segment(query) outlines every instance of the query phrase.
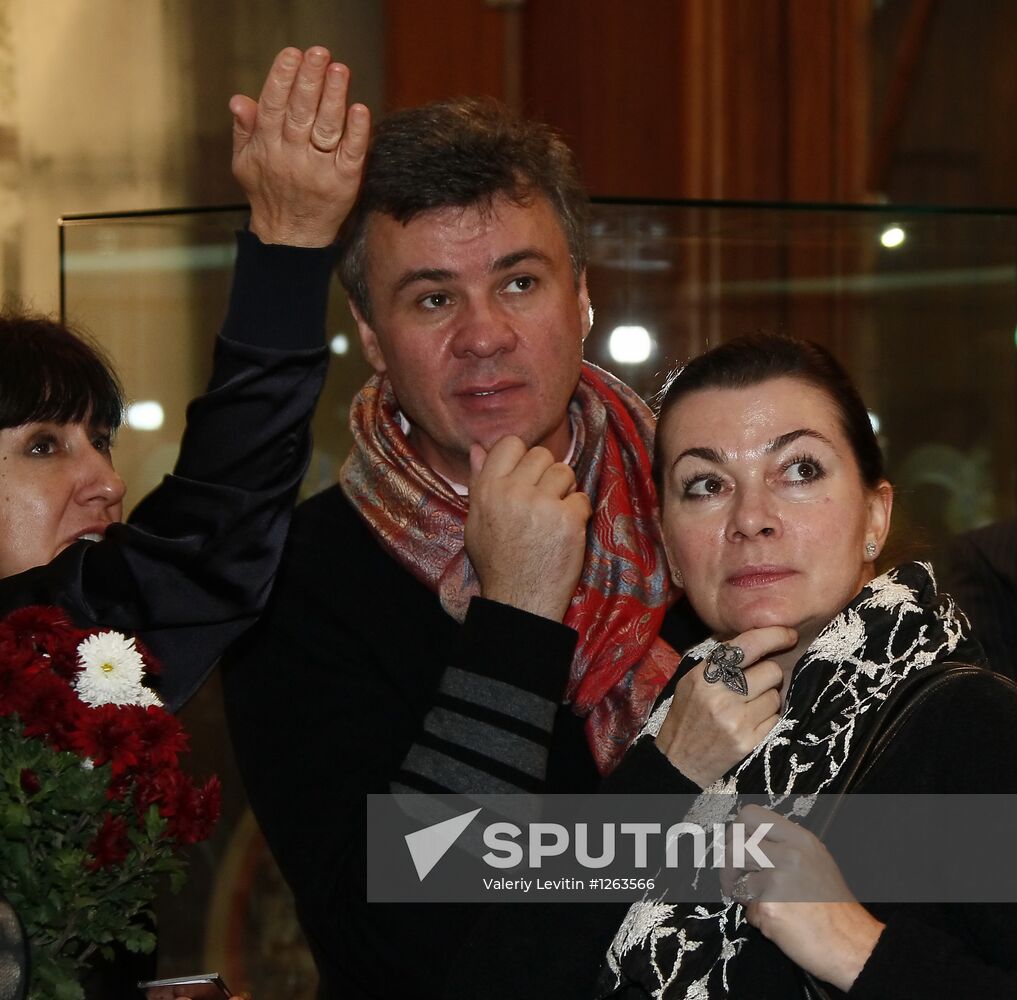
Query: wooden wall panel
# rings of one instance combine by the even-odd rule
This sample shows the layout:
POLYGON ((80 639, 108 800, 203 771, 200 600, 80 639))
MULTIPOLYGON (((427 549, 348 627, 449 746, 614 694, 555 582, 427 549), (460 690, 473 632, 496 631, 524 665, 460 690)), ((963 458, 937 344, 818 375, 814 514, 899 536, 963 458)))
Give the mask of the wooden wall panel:
POLYGON ((504 100, 506 96, 504 76, 505 12, 479 0, 440 0, 433 2, 418 0, 385 0, 385 111, 407 107, 446 97, 486 94, 504 100))
POLYGON ((638 0, 624 5, 612 0, 530 0, 518 9, 479 0, 447 0, 437 5, 388 0, 387 65, 389 106, 406 106, 450 93, 479 92, 504 97, 513 64, 519 70, 522 111, 560 128, 576 150, 592 194, 649 198, 697 198, 845 200, 863 197, 864 137, 864 73, 865 21, 870 0, 638 0))
POLYGON ((682 187, 684 161, 682 140, 687 131, 687 103, 684 98, 682 56, 686 34, 682 5, 669 0, 645 0, 638 4, 620 4, 606 0, 557 0, 529 3, 523 10, 523 78, 524 110, 560 128, 573 145, 582 165, 587 183, 593 194, 660 198, 682 187))

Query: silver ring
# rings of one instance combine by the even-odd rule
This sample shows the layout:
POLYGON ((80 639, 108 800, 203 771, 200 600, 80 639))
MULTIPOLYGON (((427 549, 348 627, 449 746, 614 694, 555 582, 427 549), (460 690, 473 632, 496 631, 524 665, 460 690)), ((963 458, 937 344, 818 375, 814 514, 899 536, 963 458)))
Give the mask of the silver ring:
POLYGON ((731 897, 734 901, 744 905, 756 898, 754 893, 749 890, 747 884, 747 880, 755 872, 751 871, 746 871, 739 876, 734 883, 732 888, 731 897))
POLYGON ((744 651, 734 644, 717 643, 708 655, 704 669, 704 679, 709 683, 720 681, 729 689, 744 696, 749 694, 743 669, 738 665, 744 661, 744 651))

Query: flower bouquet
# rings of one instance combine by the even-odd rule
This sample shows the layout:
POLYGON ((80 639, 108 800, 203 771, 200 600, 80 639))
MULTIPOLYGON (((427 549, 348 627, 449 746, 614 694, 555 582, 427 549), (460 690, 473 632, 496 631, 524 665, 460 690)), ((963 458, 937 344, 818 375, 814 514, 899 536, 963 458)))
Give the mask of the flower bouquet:
POLYGON ((31 941, 31 1000, 74 1000, 85 996, 79 982, 96 956, 112 957, 114 942, 139 953, 154 949, 151 905, 163 876, 175 891, 183 883, 184 865, 179 848, 208 837, 218 817, 221 787, 216 777, 197 787, 179 768, 178 757, 188 744, 184 730, 143 681, 157 667, 138 642, 114 631, 76 628, 58 608, 29 607, 0 619, 0 888, 18 911, 31 941))

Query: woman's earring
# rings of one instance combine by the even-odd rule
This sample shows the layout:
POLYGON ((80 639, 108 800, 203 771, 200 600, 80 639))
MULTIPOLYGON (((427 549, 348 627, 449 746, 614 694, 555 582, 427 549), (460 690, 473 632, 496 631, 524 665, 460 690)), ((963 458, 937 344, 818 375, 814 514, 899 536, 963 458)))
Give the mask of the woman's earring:
POLYGON ((679 568, 676 567, 672 569, 672 578, 674 583, 677 587, 684 588, 685 584, 683 574, 679 568))
POLYGON ((865 551, 868 558, 873 559, 877 553, 877 546, 874 540, 870 540, 866 542, 865 551))

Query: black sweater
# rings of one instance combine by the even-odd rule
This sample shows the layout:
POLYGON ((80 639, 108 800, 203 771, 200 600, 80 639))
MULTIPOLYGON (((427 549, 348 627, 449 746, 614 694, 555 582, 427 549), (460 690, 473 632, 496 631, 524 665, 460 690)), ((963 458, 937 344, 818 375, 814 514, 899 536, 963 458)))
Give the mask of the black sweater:
MULTIPOLYGON (((299 915, 318 964, 322 997, 435 997, 479 913, 475 906, 365 903, 365 795, 396 790, 579 792, 594 790, 599 781, 581 720, 560 705, 577 636, 567 627, 495 602, 474 598, 462 626, 446 614, 436 596, 386 553, 336 486, 298 507, 274 592, 263 619, 230 654, 223 677, 231 733, 250 801, 270 846, 295 895, 299 915), (504 741, 485 740, 485 734, 500 731, 510 738, 504 741)), ((680 613, 671 613, 662 634, 677 645, 693 636, 680 613)))

